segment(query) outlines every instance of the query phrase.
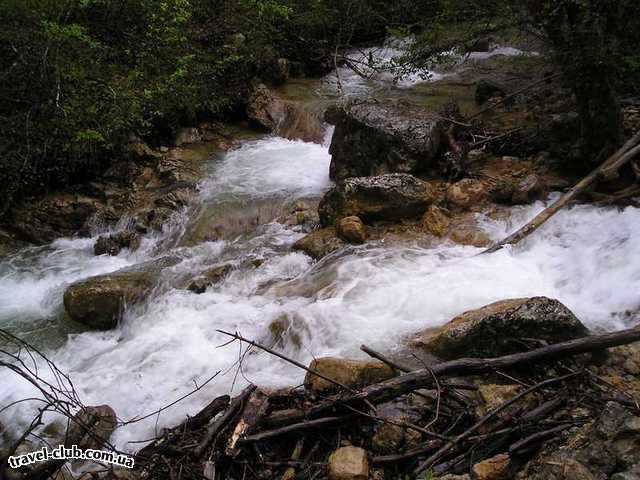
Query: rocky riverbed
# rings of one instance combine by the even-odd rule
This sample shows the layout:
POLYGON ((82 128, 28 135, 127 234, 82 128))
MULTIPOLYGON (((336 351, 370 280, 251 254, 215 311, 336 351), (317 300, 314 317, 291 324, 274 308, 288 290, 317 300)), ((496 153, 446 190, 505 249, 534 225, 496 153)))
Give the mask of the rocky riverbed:
MULTIPOLYGON (((242 126, 204 124, 180 130, 172 145, 152 147, 132 137, 127 158, 115 164, 102 181, 50 196, 18 210, 1 243, 9 245, 0 267, 0 326, 29 340, 71 378, 83 405, 109 405, 87 412, 116 449, 139 453, 137 470, 95 474, 98 478, 328 478, 335 480, 400 477, 417 473, 419 465, 447 441, 532 385, 574 372, 572 380, 539 391, 496 416, 472 435, 488 437, 419 471, 421 475, 461 475, 447 478, 637 478, 640 459, 639 394, 640 353, 636 345, 618 347, 603 355, 464 378, 462 388, 425 388, 377 405, 374 419, 346 418, 245 451, 246 436, 276 427, 279 412, 308 409, 327 396, 398 378, 398 363, 412 371, 463 357, 492 358, 637 325, 640 306, 637 299, 640 210, 629 199, 594 193, 556 217, 521 245, 490 255, 477 254, 534 216, 577 179, 558 159, 569 147, 562 140, 576 124, 559 85, 550 81, 534 94, 547 100, 534 107, 525 97, 503 104, 500 99, 523 85, 533 54, 507 62, 503 55, 476 55, 481 63, 439 75, 445 80, 394 85, 381 77, 367 81, 341 75, 341 93, 332 78, 296 80, 276 89, 257 83, 242 126), (238 333, 309 367, 327 380, 255 348, 238 349, 221 330, 238 333), (490 104, 496 107, 471 126, 452 133, 451 127, 490 104), (217 414, 227 419, 216 442, 205 442, 217 414), (367 357, 359 348, 362 343, 382 353, 396 366, 367 357), (521 418, 541 408, 540 427, 521 418), (451 92, 458 92, 459 116, 451 117, 451 92), (518 441, 543 432, 539 439, 512 449, 518 441), (243 402, 227 404, 244 389, 243 402), (453 154, 459 141, 464 157, 453 154)), ((37 410, 26 404, 0 418, 5 448, 26 428, 37 410)), ((32 386, 2 370, 2 405, 33 396, 32 386)), ((48 414, 40 436, 53 443, 62 441, 63 418, 48 414)), ((629 131, 638 127, 629 113, 629 131)), ((92 466, 74 465, 75 474, 92 466)))

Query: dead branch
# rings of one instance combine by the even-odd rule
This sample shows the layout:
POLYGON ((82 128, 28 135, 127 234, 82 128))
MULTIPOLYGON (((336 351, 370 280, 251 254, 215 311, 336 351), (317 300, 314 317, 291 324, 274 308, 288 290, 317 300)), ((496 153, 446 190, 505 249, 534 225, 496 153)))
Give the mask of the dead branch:
POLYGON ((544 210, 528 223, 515 232, 481 253, 493 253, 501 249, 506 245, 513 245, 519 242, 535 231, 560 210, 567 205, 593 184, 604 176, 609 176, 637 155, 640 151, 640 132, 633 137, 619 150, 601 165, 584 178, 558 200, 544 210))
MULTIPOLYGON (((350 395, 336 395, 311 407, 305 411, 293 409, 279 415, 277 422, 281 426, 299 422, 306 418, 317 418, 328 412, 333 412, 346 405, 368 400, 373 403, 381 403, 431 385, 432 381, 432 372, 440 377, 479 374, 506 368, 546 361, 587 353, 640 341, 640 326, 631 329, 610 333, 590 336, 555 344, 524 352, 488 359, 478 359, 464 358, 434 365, 430 370, 422 369, 365 387, 358 393, 350 395)), ((272 426, 276 419, 272 416, 271 421, 272 426)))
POLYGON ((254 385, 249 385, 237 396, 232 400, 227 409, 214 423, 209 426, 202 440, 194 450, 193 454, 198 458, 202 457, 204 453, 222 430, 236 415, 243 407, 245 402, 257 387, 254 385))

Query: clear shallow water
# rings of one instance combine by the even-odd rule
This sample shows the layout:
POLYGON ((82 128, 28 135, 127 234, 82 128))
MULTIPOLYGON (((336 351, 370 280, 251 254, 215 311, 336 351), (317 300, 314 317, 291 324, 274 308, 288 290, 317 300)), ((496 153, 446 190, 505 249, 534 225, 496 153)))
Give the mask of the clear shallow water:
MULTIPOLYGON (((152 437, 156 429, 182 421, 186 413, 194 414, 214 396, 235 391, 250 381, 270 387, 302 383, 303 372, 262 353, 247 355, 237 376, 235 366, 239 353, 237 344, 218 348, 229 339, 216 330, 240 331, 244 336, 270 342, 269 325, 285 316, 291 324, 281 349, 304 363, 323 355, 360 356, 359 347, 363 342, 381 350, 396 349, 404 337, 420 329, 444 323, 465 310, 510 297, 545 295, 562 300, 591 328, 618 329, 632 321, 623 312, 640 308, 640 210, 580 206, 561 212, 519 247, 480 257, 479 249, 449 244, 428 250, 416 247, 388 247, 378 244, 352 248, 314 264, 308 257, 289 248, 303 234, 274 222, 257 227, 250 235, 177 247, 192 213, 184 211, 168 231, 146 241, 137 253, 122 252, 118 257, 95 257, 92 253, 93 239, 61 239, 46 247, 27 249, 0 262, 0 325, 28 334, 46 347, 59 368, 70 375, 84 404, 111 404, 122 420, 144 415, 179 398, 219 370, 225 373, 199 392, 156 417, 117 430, 113 443, 128 451, 141 446, 130 442, 152 437), (61 294, 70 282, 144 261, 169 252, 182 256, 183 262, 165 272, 166 282, 184 273, 197 273, 208 266, 230 261, 240 265, 249 258, 267 259, 261 267, 235 269, 222 284, 200 295, 169 287, 146 303, 128 310, 120 327, 109 332, 87 332, 65 326, 61 294)), ((290 201, 300 197, 318 197, 329 186, 327 146, 269 137, 247 143, 213 163, 201 186, 202 208, 240 198, 249 204, 271 198, 290 201)), ((545 207, 540 203, 515 209, 508 222, 483 218, 481 223, 493 239, 502 238, 545 207)), ((5 371, 0 371, 0 405, 34 395, 27 383, 5 371)), ((0 415, 0 422, 19 429, 32 419, 35 405, 21 404, 0 415)))

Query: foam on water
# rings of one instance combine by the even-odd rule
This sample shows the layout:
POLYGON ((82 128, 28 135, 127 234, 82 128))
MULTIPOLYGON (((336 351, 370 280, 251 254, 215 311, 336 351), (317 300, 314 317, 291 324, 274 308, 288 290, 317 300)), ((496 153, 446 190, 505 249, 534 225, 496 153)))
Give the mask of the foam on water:
POLYGON ((281 196, 285 195, 298 197, 321 194, 329 184, 328 176, 330 157, 325 146, 298 140, 289 140, 277 137, 268 137, 259 140, 247 142, 238 148, 227 153, 220 163, 216 164, 212 177, 204 182, 201 189, 205 198, 215 197, 222 198, 226 196, 255 197, 281 196))
MULTIPOLYGON (((208 387, 155 418, 117 430, 115 441, 118 446, 132 450, 140 446, 126 442, 152 437, 156 426, 172 425, 184 418, 185 412, 194 414, 212 395, 236 391, 249 381, 272 387, 300 383, 304 373, 264 354, 247 355, 240 375, 232 368, 239 357, 238 345, 217 348, 228 339, 216 330, 241 331, 246 337, 268 340, 270 323, 286 314, 292 321, 292 329, 302 341, 302 349, 291 340, 284 345, 284 352, 306 362, 319 355, 361 356, 358 347, 362 342, 380 349, 394 349, 404 337, 420 329, 441 324, 461 312, 504 298, 544 295, 560 299, 592 328, 616 329, 630 324, 623 312, 639 309, 640 265, 631 261, 640 257, 640 210, 580 206, 561 212, 521 246, 480 257, 478 248, 446 245, 433 249, 386 247, 382 245, 356 248, 313 265, 310 259, 299 253, 288 253, 282 248, 300 237, 276 223, 266 227, 247 249, 261 248, 270 259, 260 269, 235 271, 222 285, 199 296, 182 290, 170 290, 145 306, 129 312, 120 328, 109 332, 87 332, 71 336, 66 345, 52 356, 60 368, 70 374, 85 404, 108 403, 126 420, 155 410, 186 393, 218 370, 231 372, 214 380, 208 387), (258 288, 269 281, 295 279, 279 296, 258 288), (307 280, 311 288, 297 289, 294 284, 307 280)), ((510 222, 481 219, 487 231, 496 240, 544 208, 542 204, 516 209, 510 222)), ((193 249, 183 269, 223 254, 234 245, 219 242, 193 249)), ((5 386, 0 403, 31 395, 29 387, 13 376, 0 371, 0 382, 5 386)), ((29 421, 32 410, 22 405, 18 413, 12 412, 12 423, 29 421)))

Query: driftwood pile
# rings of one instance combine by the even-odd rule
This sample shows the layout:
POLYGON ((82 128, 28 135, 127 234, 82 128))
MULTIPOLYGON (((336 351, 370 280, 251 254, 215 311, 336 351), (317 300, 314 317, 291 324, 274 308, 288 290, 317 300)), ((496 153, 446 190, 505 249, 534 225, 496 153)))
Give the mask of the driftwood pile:
POLYGON ((235 340, 266 351, 334 384, 338 393, 325 396, 299 388, 269 392, 251 384, 234 398, 223 396, 215 399, 198 414, 177 427, 165 431, 162 436, 139 452, 136 467, 140 478, 159 479, 264 479, 431 478, 450 473, 467 473, 479 462, 499 454, 509 460, 509 469, 520 469, 545 442, 557 440, 564 432, 593 420, 608 402, 614 401, 639 414, 640 408, 633 398, 613 389, 585 367, 593 355, 608 348, 640 340, 640 326, 628 330, 578 339, 492 359, 460 359, 436 364, 413 371, 364 346, 363 351, 392 367, 398 374, 392 379, 356 389, 336 382, 270 349, 235 334, 228 334, 235 340), (519 387, 510 398, 478 414, 477 385, 506 379, 519 387), (364 477, 337 475, 331 454, 347 444, 366 454, 364 477), (412 439, 394 451, 381 453, 372 447, 372 438, 383 425, 404 433, 412 439), (403 405, 413 413, 408 421, 379 413, 387 401, 403 405))

